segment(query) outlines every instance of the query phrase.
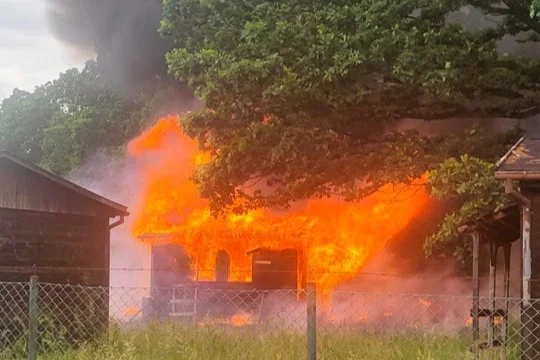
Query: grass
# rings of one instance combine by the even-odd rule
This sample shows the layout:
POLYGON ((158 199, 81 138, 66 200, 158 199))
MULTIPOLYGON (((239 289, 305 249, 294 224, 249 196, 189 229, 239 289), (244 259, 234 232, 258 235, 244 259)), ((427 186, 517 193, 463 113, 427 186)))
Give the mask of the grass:
MULTIPOLYGON (((100 340, 82 345, 76 349, 70 348, 59 343, 49 343, 50 350, 40 355, 39 360, 213 360, 269 360, 306 359, 306 341, 304 333, 272 332, 267 329, 258 329, 248 326, 240 328, 228 329, 211 326, 196 327, 181 325, 177 323, 152 324, 139 329, 122 330, 118 327, 113 327, 107 336, 100 340)), ((450 336, 434 335, 430 336, 406 334, 398 335, 384 335, 372 333, 347 331, 326 333, 320 330, 318 341, 318 360, 355 360, 366 359, 397 360, 462 360, 473 359, 469 351, 470 336, 455 334, 450 336)), ((25 359, 24 345, 20 345, 0 354, 0 359, 25 359)), ((519 359, 511 350, 509 359, 519 359)), ((482 359, 487 358, 487 353, 483 353, 482 359)))

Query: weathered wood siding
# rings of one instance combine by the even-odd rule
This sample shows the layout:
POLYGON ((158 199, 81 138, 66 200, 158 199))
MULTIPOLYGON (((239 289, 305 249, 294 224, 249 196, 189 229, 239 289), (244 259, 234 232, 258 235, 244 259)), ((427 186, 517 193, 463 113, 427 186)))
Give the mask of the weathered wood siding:
MULTIPOLYGON (((27 292, 28 287, 21 283, 27 283, 31 275, 38 275, 40 283, 39 294, 39 311, 53 321, 52 325, 67 332, 67 339, 77 342, 90 339, 97 334, 101 334, 108 327, 109 313, 109 275, 110 229, 109 222, 111 217, 128 215, 127 208, 102 197, 0 150, 0 280, 6 290, 11 286, 19 286, 27 292), (87 285, 93 288, 74 286, 60 286, 56 284, 87 285)), ((7 300, 0 304, 0 313, 6 317, 17 318, 27 313, 27 293, 22 293, 18 300, 7 294, 1 298, 7 300)), ((1 328, 0 332, 17 330, 16 324, 8 324, 8 328, 1 328)), ((22 326, 20 335, 25 334, 22 326)))
POLYGON ((540 298, 540 215, 540 183, 532 182, 522 182, 521 185, 523 195, 531 200, 531 210, 532 214, 531 225, 530 242, 532 262, 531 283, 531 297, 536 299, 540 298))
MULTIPOLYGON (((531 201, 531 211, 532 215, 530 227, 530 246, 532 263, 531 272, 530 290, 531 299, 540 299, 540 202, 540 183, 531 181, 520 183, 522 194, 531 201)), ((537 359, 540 352, 540 304, 538 300, 534 300, 530 306, 525 306, 522 316, 522 320, 524 325, 521 334, 523 338, 522 348, 524 352, 522 359, 527 360, 537 359)))
POLYGON ((0 209, 0 281, 27 281, 30 275, 37 274, 42 282, 79 284, 99 286, 109 286, 109 237, 108 218, 73 215, 55 214, 7 209, 0 209))
POLYGON ((51 180, 43 177, 5 158, 0 158, 0 208, 14 209, 55 213, 65 214, 113 217, 115 215, 111 209, 105 205, 90 198, 86 197, 51 180))

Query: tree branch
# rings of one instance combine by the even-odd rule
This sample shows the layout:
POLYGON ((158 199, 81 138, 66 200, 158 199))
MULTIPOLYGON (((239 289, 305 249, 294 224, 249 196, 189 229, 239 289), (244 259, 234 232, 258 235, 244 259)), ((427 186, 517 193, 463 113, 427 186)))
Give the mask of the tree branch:
POLYGON ((539 34, 540 34, 540 22, 536 21, 536 19, 530 17, 530 9, 523 7, 518 1, 514 0, 503 0, 503 3, 508 7, 509 11, 508 15, 512 15, 518 20, 527 26, 531 30, 539 34))

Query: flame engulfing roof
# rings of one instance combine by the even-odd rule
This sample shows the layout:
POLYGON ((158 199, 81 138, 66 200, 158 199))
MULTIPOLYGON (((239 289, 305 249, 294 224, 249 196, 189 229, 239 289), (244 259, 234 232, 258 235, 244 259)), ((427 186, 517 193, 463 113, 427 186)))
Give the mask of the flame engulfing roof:
POLYGON ((184 249, 199 280, 216 280, 216 258, 219 251, 226 250, 230 257, 230 281, 252 281, 252 258, 245 253, 258 247, 274 251, 298 249, 306 260, 309 280, 318 283, 319 289, 328 291, 355 277, 369 259, 383 249, 385 244, 406 228, 410 222, 422 212, 430 199, 425 190, 423 178, 415 180, 413 184, 387 184, 371 195, 356 202, 346 202, 338 197, 309 199, 286 211, 273 211, 265 208, 253 209, 243 214, 227 213, 220 217, 212 217, 208 200, 200 196, 192 177, 192 173, 211 158, 198 147, 198 143, 184 133, 178 118, 171 116, 160 120, 152 127, 130 142, 127 150, 133 161, 137 161, 141 180, 132 227, 132 235, 152 245, 168 242, 176 243, 184 249))

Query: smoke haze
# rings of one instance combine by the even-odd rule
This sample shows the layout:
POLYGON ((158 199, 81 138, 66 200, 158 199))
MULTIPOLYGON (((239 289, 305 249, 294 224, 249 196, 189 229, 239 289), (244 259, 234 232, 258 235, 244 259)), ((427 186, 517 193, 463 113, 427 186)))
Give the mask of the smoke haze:
MULTIPOLYGON (((67 179, 96 193, 127 206, 130 213, 136 205, 138 200, 136 195, 140 186, 140 172, 138 172, 137 166, 126 157, 118 158, 113 158, 104 151, 98 151, 97 153, 89 157, 81 167, 71 173, 67 179)), ((130 231, 132 216, 125 217, 125 223, 111 231, 110 254, 110 285, 114 287, 148 287, 150 279, 150 250, 147 245, 133 238, 130 231)))

